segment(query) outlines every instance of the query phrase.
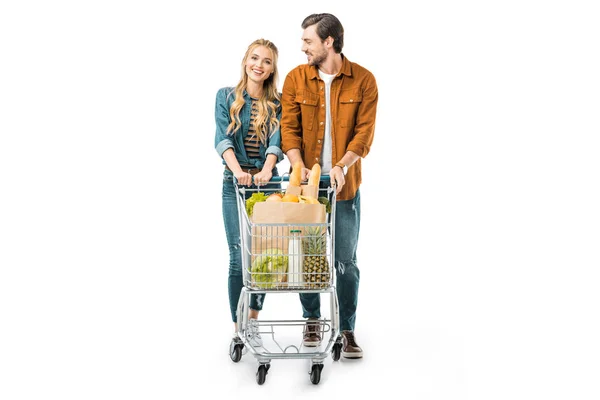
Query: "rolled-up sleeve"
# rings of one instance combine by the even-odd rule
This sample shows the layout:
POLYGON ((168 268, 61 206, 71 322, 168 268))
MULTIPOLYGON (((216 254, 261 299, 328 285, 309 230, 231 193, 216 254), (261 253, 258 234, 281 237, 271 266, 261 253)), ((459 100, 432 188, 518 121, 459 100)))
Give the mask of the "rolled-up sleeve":
POLYGON ((279 145, 277 145, 270 143, 268 148, 266 150, 266 154, 273 154, 277 156, 277 162, 279 162, 283 160, 283 153, 279 145))
POLYGON ((228 88, 222 88, 217 92, 215 106, 215 121, 216 125, 215 144, 215 148, 220 157, 228 148, 234 148, 234 144, 231 136, 226 133, 230 121, 229 116, 229 110, 227 106, 227 98, 228 88))
POLYGON ((373 75, 369 74, 368 78, 365 81, 362 100, 356 116, 356 124, 354 128, 354 136, 347 146, 347 150, 353 152, 361 157, 365 157, 369 152, 373 141, 374 135, 378 97, 378 91, 376 81, 373 75))

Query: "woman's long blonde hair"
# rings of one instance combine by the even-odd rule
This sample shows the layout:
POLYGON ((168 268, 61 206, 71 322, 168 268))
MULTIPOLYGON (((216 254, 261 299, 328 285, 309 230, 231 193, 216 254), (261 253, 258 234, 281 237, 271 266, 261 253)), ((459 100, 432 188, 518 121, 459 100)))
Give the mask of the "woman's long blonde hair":
POLYGON ((241 78, 235 88, 235 99, 229 110, 231 121, 226 132, 235 134, 241 127, 240 112, 245 103, 243 92, 247 89, 248 77, 245 70, 246 60, 252 53, 256 47, 263 46, 271 50, 273 66, 273 72, 263 83, 264 90, 257 102, 258 111, 254 121, 254 127, 260 141, 265 144, 268 136, 272 135, 279 126, 279 122, 277 118, 277 109, 281 106, 274 101, 280 101, 280 95, 277 90, 278 74, 278 49, 271 41, 264 39, 258 39, 250 44, 242 60, 241 78))

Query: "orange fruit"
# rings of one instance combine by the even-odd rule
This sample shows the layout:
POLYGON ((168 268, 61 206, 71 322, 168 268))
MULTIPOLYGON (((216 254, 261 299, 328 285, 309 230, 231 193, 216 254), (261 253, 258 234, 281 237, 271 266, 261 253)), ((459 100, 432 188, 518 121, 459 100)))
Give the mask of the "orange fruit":
POLYGON ((282 200, 282 196, 284 196, 280 193, 273 193, 267 197, 266 201, 272 201, 281 202, 282 200))
POLYGON ((299 201, 299 199, 297 195, 286 193, 281 200, 284 202, 293 202, 298 203, 299 201))

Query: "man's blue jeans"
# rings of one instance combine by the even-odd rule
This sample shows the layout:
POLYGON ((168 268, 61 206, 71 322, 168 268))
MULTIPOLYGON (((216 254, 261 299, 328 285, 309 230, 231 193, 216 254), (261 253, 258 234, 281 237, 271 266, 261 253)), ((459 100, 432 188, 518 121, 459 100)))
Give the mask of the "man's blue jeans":
MULTIPOLYGON (((336 280, 336 288, 339 304, 340 330, 354 330, 355 323, 360 275, 356 257, 360 223, 360 191, 357 192, 353 200, 337 201, 336 210, 334 255, 335 259, 336 280)), ((300 294, 304 318, 320 318, 320 294, 300 294)))

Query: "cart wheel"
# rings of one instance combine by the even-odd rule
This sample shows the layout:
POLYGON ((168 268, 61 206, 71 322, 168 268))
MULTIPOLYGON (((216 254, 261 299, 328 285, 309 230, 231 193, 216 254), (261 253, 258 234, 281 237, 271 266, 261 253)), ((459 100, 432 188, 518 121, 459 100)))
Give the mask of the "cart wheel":
POLYGON ((321 372, 323 368, 323 364, 314 364, 311 369, 310 378, 311 382, 316 385, 320 382, 321 372))
POLYGON ((240 361, 242 357, 242 352, 244 345, 242 344, 236 344, 232 346, 230 353, 231 360, 236 363, 240 361))
POLYGON ((260 385, 264 384, 268 370, 270 366, 270 364, 260 364, 256 375, 257 383, 260 385))
POLYGON ((337 361, 340 359, 342 344, 340 343, 336 343, 333 345, 332 352, 332 357, 333 361, 337 361))
POLYGON ((232 361, 238 363, 241 359, 243 354, 244 344, 239 338, 235 337, 231 340, 230 345, 230 357, 232 361))

